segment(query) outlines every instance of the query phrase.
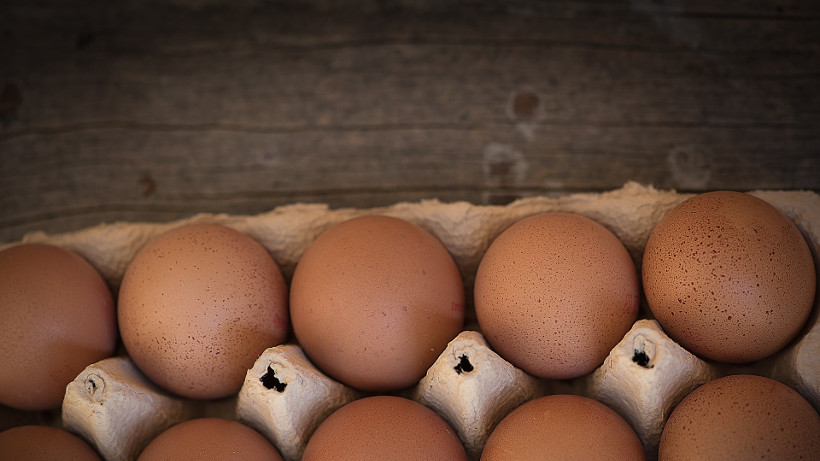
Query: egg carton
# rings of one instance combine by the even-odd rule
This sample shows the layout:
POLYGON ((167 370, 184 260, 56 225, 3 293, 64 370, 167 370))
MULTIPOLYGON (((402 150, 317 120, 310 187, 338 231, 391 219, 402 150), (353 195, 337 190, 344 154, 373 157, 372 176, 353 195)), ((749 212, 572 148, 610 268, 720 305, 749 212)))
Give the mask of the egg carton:
MULTIPOLYGON (((542 395, 564 393, 588 396, 608 405, 626 419, 636 431, 650 460, 655 459, 663 425, 676 404, 698 385, 727 374, 744 373, 768 376, 794 388, 820 412, 820 329, 818 301, 804 330, 789 346, 771 357, 745 365, 720 364, 699 358, 674 342, 654 319, 642 299, 640 317, 594 372, 571 380, 545 380, 528 375, 494 352, 482 335, 469 305, 465 329, 453 339, 415 387, 392 393, 419 401, 444 417, 460 437, 471 459, 477 459, 494 426, 518 405, 542 395)), ((254 216, 203 214, 168 223, 112 223, 64 234, 27 233, 22 243, 46 243, 67 248, 86 258, 116 291, 130 261, 144 244, 174 227, 197 222, 215 222, 243 232, 262 244, 273 256, 289 281, 300 256, 320 233, 345 220, 368 214, 387 215, 411 221, 435 235, 449 250, 461 272, 469 300, 479 260, 495 237, 510 225, 527 216, 544 212, 573 212, 593 219, 613 232, 624 244, 639 270, 644 247, 654 226, 666 212, 693 195, 631 183, 611 192, 525 198, 503 206, 478 206, 463 202, 447 203, 431 200, 367 209, 332 209, 322 204, 293 204, 254 216)), ((225 399, 201 401, 180 398, 163 391, 146 379, 124 353, 88 366, 67 388, 61 412, 47 421, 84 437, 107 460, 133 460, 154 436, 172 424, 196 417, 217 416, 242 421, 267 437, 287 460, 299 460, 312 431, 335 409, 366 394, 331 379, 312 364, 294 340, 265 350, 247 374, 239 394, 225 399)), ((793 221, 808 241, 820 274, 820 195, 806 191, 751 191, 777 208, 793 221)), ((0 407, 0 429, 37 419, 22 413, 0 407)))

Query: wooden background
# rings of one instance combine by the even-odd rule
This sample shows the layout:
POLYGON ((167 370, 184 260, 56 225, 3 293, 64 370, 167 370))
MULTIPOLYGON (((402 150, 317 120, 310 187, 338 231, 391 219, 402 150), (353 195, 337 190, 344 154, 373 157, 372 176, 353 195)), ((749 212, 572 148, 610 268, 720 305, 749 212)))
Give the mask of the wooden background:
POLYGON ((430 198, 502 204, 520 196, 615 189, 630 180, 683 191, 723 189, 820 189, 820 2, 784 0, 437 1, 416 1, 40 0, 0 1, 0 242, 18 240, 27 231, 63 232, 113 220, 165 221, 201 212, 255 213, 298 201, 365 207, 430 198))

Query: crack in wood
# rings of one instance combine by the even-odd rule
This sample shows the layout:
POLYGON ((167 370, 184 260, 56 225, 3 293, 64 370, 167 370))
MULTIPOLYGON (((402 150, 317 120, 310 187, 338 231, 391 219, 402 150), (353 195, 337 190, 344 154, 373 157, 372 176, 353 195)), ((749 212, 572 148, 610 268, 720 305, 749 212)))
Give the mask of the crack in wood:
MULTIPOLYGON (((440 193, 479 192, 505 193, 523 195, 547 195, 555 190, 549 188, 521 187, 488 188, 482 185, 460 185, 456 186, 410 187, 352 187, 348 189, 337 188, 318 190, 284 190, 252 191, 237 193, 211 194, 188 194, 184 196, 176 196, 163 202, 158 199, 149 203, 126 202, 108 203, 86 206, 66 207, 10 218, 0 219, 0 228, 10 228, 15 226, 35 224, 62 218, 116 212, 170 213, 168 214, 188 213, 193 209, 201 209, 200 204, 205 203, 213 209, 219 209, 220 205, 243 200, 264 199, 272 202, 278 200, 290 200, 301 197, 320 199, 324 197, 338 197, 374 194, 416 194, 430 196, 440 193)), ((612 188, 592 188, 562 188, 560 193, 585 192, 603 192, 612 188)))
MULTIPOLYGON (((79 132, 103 130, 118 130, 160 132, 228 132, 258 134, 277 134, 323 132, 379 132, 428 130, 473 132, 482 130, 487 131, 514 126, 516 122, 478 123, 411 123, 389 124, 314 125, 284 126, 259 126, 223 123, 177 124, 165 123, 153 123, 134 121, 98 121, 48 126, 37 126, 14 129, 0 135, 0 143, 18 138, 37 136, 54 136, 79 132)), ((768 122, 751 121, 747 122, 655 121, 609 121, 558 119, 544 119, 537 122, 538 126, 585 126, 601 128, 688 128, 699 129, 708 128, 723 129, 770 128, 774 129, 793 128, 813 129, 817 126, 812 123, 802 123, 788 120, 768 122)))
MULTIPOLYGON (((161 43, 151 45, 151 53, 156 56, 188 56, 203 55, 230 50, 249 50, 258 49, 267 52, 297 52, 304 53, 384 47, 442 47, 499 48, 580 49, 594 51, 619 51, 643 53, 736 55, 743 53, 755 55, 799 53, 814 56, 815 49, 784 49, 780 48, 746 49, 731 48, 727 49, 712 47, 702 44, 695 48, 688 45, 675 46, 664 42, 653 44, 621 43, 572 40, 538 39, 516 38, 496 38, 488 39, 464 37, 460 38, 382 37, 381 38, 353 39, 334 41, 311 41, 303 43, 286 43, 275 40, 240 40, 227 38, 219 41, 204 43, 200 42, 196 48, 162 47, 161 43)), ((101 55, 112 54, 122 55, 124 49, 112 49, 108 52, 98 51, 101 55)))

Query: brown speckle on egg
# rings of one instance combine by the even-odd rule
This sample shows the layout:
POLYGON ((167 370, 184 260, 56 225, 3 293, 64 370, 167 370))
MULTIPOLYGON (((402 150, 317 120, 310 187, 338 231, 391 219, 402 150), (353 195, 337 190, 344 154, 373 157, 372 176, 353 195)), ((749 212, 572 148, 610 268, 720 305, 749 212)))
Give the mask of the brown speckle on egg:
POLYGON ((166 460, 211 461, 233 460, 250 461, 281 461, 282 458, 274 446, 263 436, 254 430, 238 422, 219 418, 198 418, 175 425, 158 435, 140 454, 138 461, 162 461, 166 460))
POLYGON ((460 273, 448 250, 432 234, 405 220, 384 216, 364 216, 343 222, 320 235, 303 255, 295 270, 291 285, 291 313, 295 335, 311 360, 329 376, 355 388, 371 391, 396 390, 416 384, 448 344, 461 330, 464 317, 464 293, 460 273))
POLYGON ((29 426, 20 426, 0 432, 0 459, 7 460, 48 461, 68 460, 77 461, 100 461, 100 457, 91 446, 77 436, 61 429, 48 426, 33 425, 29 426))
POLYGON ((773 460, 816 460, 820 451, 820 417, 808 401, 786 385, 764 377, 748 375, 731 375, 707 383, 694 390, 679 403, 670 416, 664 428, 659 445, 659 461, 666 461, 697 459, 720 460, 736 460, 764 459, 773 460))
POLYGON ((637 317, 639 298, 637 271, 626 249, 616 236, 598 223, 579 215, 567 213, 545 213, 525 218, 506 229, 491 245, 481 261, 475 281, 475 309, 482 331, 493 348, 503 357, 530 374, 545 378, 572 378, 588 373, 601 364, 609 352, 628 330, 637 317))
POLYGON ((637 435, 629 424, 613 410, 603 404, 592 399, 580 396, 560 394, 537 398, 521 405, 505 417, 492 432, 482 452, 481 461, 498 461, 515 460, 519 461, 580 460, 598 459, 636 461, 645 459, 644 450, 637 435))
POLYGON ((467 461, 466 452, 458 437, 446 421, 430 409, 412 400, 394 396, 373 396, 351 402, 332 413, 316 430, 308 442, 302 460, 307 461, 379 461, 386 460, 397 461, 428 460, 467 461))
POLYGON ((786 216, 764 201, 745 193, 718 191, 699 195, 685 201, 665 215, 653 230, 645 249, 642 270, 644 291, 653 314, 670 336, 692 352, 709 359, 725 362, 741 363, 763 358, 781 349, 796 336, 809 317, 815 294, 815 270, 810 250, 801 233, 786 216))
POLYGON ((93 266, 77 254, 55 246, 40 244, 23 244, 0 251, 0 376, 0 404, 24 410, 42 410, 58 408, 62 402, 66 386, 88 365, 111 355, 114 351, 117 339, 116 319, 113 297, 103 279, 93 266))
POLYGON ((238 231, 217 224, 196 224, 181 227, 160 236, 141 249, 129 266, 122 283, 119 298, 119 321, 123 342, 130 356, 143 373, 160 386, 182 396, 194 398, 217 398, 236 393, 242 385, 246 371, 266 348, 275 346, 285 340, 288 326, 287 287, 277 264, 261 245, 238 231))

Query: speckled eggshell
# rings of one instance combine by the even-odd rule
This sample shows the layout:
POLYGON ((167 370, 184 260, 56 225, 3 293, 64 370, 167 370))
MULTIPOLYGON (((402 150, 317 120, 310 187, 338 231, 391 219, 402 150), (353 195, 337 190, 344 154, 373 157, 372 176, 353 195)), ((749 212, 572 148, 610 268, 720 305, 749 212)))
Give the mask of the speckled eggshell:
POLYGON ((291 316, 296 337, 311 361, 330 376, 352 387, 368 391, 392 391, 416 384, 450 341, 460 332, 464 318, 464 289, 458 268, 445 247, 432 234, 406 220, 385 216, 364 216, 346 221, 322 233, 304 253, 295 270, 291 284, 291 316))
POLYGON ((225 461, 229 460, 242 461, 282 461, 282 458, 274 446, 263 436, 249 427, 235 421, 218 418, 199 418, 180 423, 164 431, 148 444, 139 456, 137 461, 225 461))
POLYGON ((642 268, 643 286, 650 309, 667 333, 687 349, 702 357, 722 362, 741 363, 764 358, 785 347, 798 333, 809 317, 815 295, 816 277, 811 252, 801 233, 787 217, 765 201, 744 193, 724 191, 700 194, 685 201, 665 215, 652 232, 645 249, 642 268))
POLYGON ((100 461, 100 457, 91 446, 78 437, 64 430, 48 426, 20 426, 0 432, 0 460, 50 461, 61 461, 65 460, 80 461, 100 461))
POLYGON ((705 383, 685 397, 672 412, 664 428, 659 444, 659 461, 666 461, 700 459, 718 461, 725 460, 820 460, 820 417, 808 401, 786 385, 765 377, 748 375, 732 375, 705 383))
POLYGON ((630 255, 617 237, 601 225, 587 218, 572 213, 544 213, 520 220, 501 233, 489 247, 479 266, 475 283, 475 308, 480 327, 493 349, 516 366, 537 377, 559 379, 576 377, 590 372, 600 365, 613 347, 618 343, 637 318, 639 302, 639 289, 637 273, 630 255))
POLYGON ((612 409, 592 399, 575 395, 551 395, 532 400, 518 407, 505 417, 495 428, 488 439, 481 456, 481 461, 525 461, 574 460, 583 461, 596 459, 637 461, 645 459, 644 450, 637 435, 628 423, 612 409))
POLYGON ((66 387, 85 367, 112 354, 115 350, 117 339, 116 315, 112 293, 101 276, 89 262, 72 252, 55 246, 40 244, 23 244, 0 251, 0 404, 23 410, 44 410, 58 408, 62 403, 66 387))
POLYGON ((458 437, 444 419, 427 407, 408 399, 392 396, 375 396, 364 398, 347 404, 330 415, 316 430, 309 441, 304 452, 303 461, 410 461, 414 460, 437 461, 452 461, 467 460, 466 452, 458 437))
POLYGON ((178 228, 160 236, 143 247, 128 266, 120 290, 118 308, 119 321, 123 342, 134 363, 150 379, 165 389, 188 398, 210 399, 224 397, 238 392, 244 380, 245 373, 263 351, 284 341, 288 332, 287 287, 277 264, 262 246, 249 237, 235 230, 216 224, 194 224, 178 228))

